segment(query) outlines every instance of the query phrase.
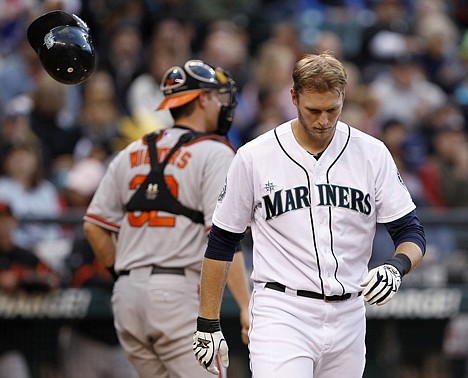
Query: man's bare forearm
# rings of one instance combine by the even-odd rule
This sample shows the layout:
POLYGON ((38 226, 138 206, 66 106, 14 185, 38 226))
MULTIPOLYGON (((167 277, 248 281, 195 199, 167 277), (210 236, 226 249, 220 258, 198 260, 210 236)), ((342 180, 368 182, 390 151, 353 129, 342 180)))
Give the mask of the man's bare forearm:
POLYGON ((219 319, 220 315, 220 311, 224 289, 226 284, 230 266, 230 262, 215 260, 204 258, 201 279, 200 305, 199 314, 200 317, 208 319, 219 319))
POLYGON ((92 248, 94 253, 98 259, 104 266, 109 268, 113 266, 115 261, 115 241, 114 243, 112 232, 101 227, 93 223, 84 221, 83 228, 87 240, 92 248))

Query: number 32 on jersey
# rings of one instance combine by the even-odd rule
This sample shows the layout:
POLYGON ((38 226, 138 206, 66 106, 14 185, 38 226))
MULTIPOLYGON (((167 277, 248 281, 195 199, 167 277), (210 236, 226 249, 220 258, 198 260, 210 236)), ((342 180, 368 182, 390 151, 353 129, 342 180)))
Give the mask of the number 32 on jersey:
MULTIPOLYGON (((152 210, 150 211, 138 211, 128 212, 127 216, 129 224, 134 227, 141 227, 145 225, 152 227, 175 227, 175 216, 159 216, 157 210, 152 210)), ((176 199, 178 195, 178 184, 172 175, 164 176, 164 178, 166 183, 169 188, 171 195, 176 199)), ((145 175, 137 175, 130 181, 130 189, 135 190, 145 181, 146 177, 145 175)))

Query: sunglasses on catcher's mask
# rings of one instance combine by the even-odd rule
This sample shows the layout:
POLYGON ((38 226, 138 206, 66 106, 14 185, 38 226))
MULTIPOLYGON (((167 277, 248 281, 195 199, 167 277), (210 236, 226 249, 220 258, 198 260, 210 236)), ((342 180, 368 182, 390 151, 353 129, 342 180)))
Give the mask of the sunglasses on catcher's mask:
POLYGON ((216 90, 218 97, 222 105, 218 121, 218 127, 217 132, 222 135, 226 134, 230 128, 233 120, 234 110, 237 104, 236 99, 237 86, 229 72, 221 68, 215 68, 207 64, 200 60, 190 60, 185 63, 183 67, 177 66, 170 68, 163 76, 160 87, 164 94, 165 98, 156 110, 175 108, 183 105, 197 98, 202 92, 207 91, 216 90))

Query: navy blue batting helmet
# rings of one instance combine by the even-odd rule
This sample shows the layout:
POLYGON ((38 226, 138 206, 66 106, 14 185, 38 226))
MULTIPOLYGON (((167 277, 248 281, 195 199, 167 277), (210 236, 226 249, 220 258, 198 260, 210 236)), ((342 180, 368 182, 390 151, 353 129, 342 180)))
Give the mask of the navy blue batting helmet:
POLYGON ((52 11, 41 16, 32 22, 27 31, 27 36, 30 44, 38 56, 42 65, 49 75, 56 80, 64 84, 77 84, 82 82, 88 78, 94 69, 95 61, 95 52, 89 29, 85 22, 75 15, 60 11, 52 11))

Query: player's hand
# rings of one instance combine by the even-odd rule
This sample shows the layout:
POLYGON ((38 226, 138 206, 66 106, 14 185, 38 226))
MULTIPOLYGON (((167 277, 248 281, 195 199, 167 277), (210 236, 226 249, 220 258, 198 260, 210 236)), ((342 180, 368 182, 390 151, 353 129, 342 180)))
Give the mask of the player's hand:
POLYGON ((249 330, 249 316, 248 309, 242 309, 244 310, 240 310, 240 318, 241 332, 241 336, 242 342, 246 345, 250 344, 249 343, 249 334, 248 336, 249 330))
POLYGON ((217 375, 219 374, 219 370, 216 364, 216 355, 219 353, 222 365, 226 368, 229 366, 228 347, 225 339, 220 329, 219 320, 211 320, 198 317, 197 322, 197 330, 194 334, 193 341, 193 350, 196 358, 200 365, 212 374, 217 375))
POLYGON ((401 276, 398 270, 393 266, 388 264, 384 264, 369 271, 369 273, 360 285, 363 287, 363 294, 366 301, 370 304, 382 305, 388 302, 393 297, 400 287, 401 281, 401 276))

